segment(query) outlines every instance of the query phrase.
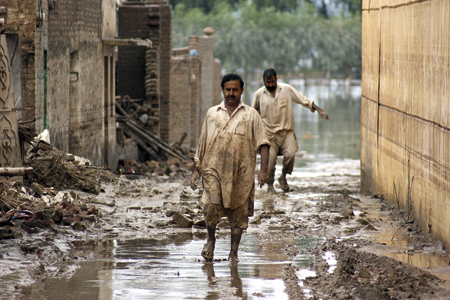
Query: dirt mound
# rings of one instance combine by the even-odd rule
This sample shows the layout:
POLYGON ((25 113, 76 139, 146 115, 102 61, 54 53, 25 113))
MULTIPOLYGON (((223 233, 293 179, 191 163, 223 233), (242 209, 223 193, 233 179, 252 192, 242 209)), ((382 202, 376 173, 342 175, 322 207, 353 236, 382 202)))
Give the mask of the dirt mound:
POLYGON ((315 269, 317 276, 304 279, 305 285, 315 291, 314 295, 322 294, 323 299, 363 299, 367 300, 394 299, 427 299, 432 298, 437 286, 443 283, 441 279, 429 273, 423 271, 410 265, 404 264, 391 258, 357 250, 353 246, 363 241, 349 240, 345 241, 328 241, 324 244, 317 246, 314 252, 316 258, 315 269), (326 261, 327 253, 336 253, 336 264, 334 268, 326 261))

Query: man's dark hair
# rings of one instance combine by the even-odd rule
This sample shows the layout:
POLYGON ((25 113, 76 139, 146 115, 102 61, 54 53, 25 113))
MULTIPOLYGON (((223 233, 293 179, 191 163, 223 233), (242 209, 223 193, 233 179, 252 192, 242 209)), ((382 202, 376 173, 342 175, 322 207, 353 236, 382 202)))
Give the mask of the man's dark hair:
POLYGON ((222 89, 224 88, 224 84, 227 82, 234 80, 238 80, 240 83, 241 88, 242 90, 244 86, 244 82, 240 76, 236 74, 226 74, 222 79, 221 85, 222 89))
POLYGON ((273 68, 268 68, 270 69, 266 69, 263 74, 263 79, 267 79, 272 77, 273 76, 277 77, 277 73, 276 72, 273 68))

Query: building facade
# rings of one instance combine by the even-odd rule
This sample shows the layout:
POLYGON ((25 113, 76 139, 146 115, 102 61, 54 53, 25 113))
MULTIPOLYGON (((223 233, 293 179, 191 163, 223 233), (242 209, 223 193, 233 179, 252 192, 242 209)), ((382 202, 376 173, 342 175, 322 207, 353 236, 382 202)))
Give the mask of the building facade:
POLYGON ((115 0, 69 0, 65 1, 45 0, 6 0, 8 8, 8 20, 7 33, 14 38, 16 48, 20 49, 21 65, 17 68, 21 78, 16 80, 20 88, 16 89, 17 98, 21 100, 23 121, 34 121, 37 132, 48 129, 50 133, 50 142, 58 149, 90 159, 93 164, 100 166, 107 166, 114 170, 117 161, 116 156, 115 95, 115 47, 121 42, 116 40, 116 9, 117 5, 115 0))
POLYGON ((205 28, 203 36, 195 36, 189 37, 189 44, 186 48, 172 49, 171 37, 172 7, 165 1, 124 1, 118 11, 119 37, 124 39, 133 38, 151 38, 153 48, 141 49, 129 47, 119 47, 117 67, 118 73, 117 94, 121 96, 127 95, 136 100, 141 100, 144 106, 150 107, 152 119, 159 118, 159 122, 154 122, 151 130, 167 143, 172 144, 178 141, 186 134, 185 138, 180 146, 186 149, 191 149, 196 147, 203 119, 208 109, 212 106, 221 103, 221 62, 214 57, 213 44, 213 28, 205 28))

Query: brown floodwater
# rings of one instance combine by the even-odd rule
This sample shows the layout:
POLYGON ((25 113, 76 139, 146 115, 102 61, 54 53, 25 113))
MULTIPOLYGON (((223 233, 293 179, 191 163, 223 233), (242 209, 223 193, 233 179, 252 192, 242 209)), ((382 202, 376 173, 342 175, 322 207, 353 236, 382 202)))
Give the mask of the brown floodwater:
MULTIPOLYGON (((284 291, 283 270, 285 265, 292 263, 301 268, 299 275, 305 274, 309 276, 315 273, 307 268, 314 262, 314 257, 306 253, 317 244, 317 239, 313 237, 295 239, 279 232, 272 233, 283 236, 280 240, 292 238, 294 244, 303 252, 290 260, 281 250, 285 245, 274 241, 263 244, 253 234, 245 234, 241 242, 240 253, 241 262, 233 265, 227 261, 217 261, 213 263, 206 263, 198 259, 205 240, 191 234, 184 234, 183 238, 178 237, 176 242, 149 240, 129 240, 87 241, 78 245, 79 250, 74 253, 82 260, 75 274, 69 278, 47 278, 35 283, 32 294, 39 299, 62 299, 61 294, 66 299, 99 299, 103 300, 112 299, 249 299, 261 297, 265 299, 288 299, 284 291), (91 250, 82 250, 87 247, 91 250)), ((229 251, 229 237, 224 235, 216 241, 215 259, 226 259, 229 251)))

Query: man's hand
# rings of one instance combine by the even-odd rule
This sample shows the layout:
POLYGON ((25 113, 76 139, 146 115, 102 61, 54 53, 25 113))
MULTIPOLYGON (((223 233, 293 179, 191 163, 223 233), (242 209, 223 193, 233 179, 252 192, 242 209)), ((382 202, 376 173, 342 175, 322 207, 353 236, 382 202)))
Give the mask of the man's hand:
POLYGON ((194 167, 194 169, 190 178, 190 186, 192 190, 195 190, 197 188, 200 177, 198 170, 194 167))
POLYGON ((329 117, 325 111, 321 110, 317 112, 319 113, 319 114, 322 119, 327 120, 329 119, 329 117))
POLYGON ((197 188, 199 180, 200 177, 198 172, 194 172, 196 173, 192 173, 190 180, 190 186, 192 190, 195 190, 197 188))
POLYGON ((328 121, 329 117, 326 112, 319 107, 314 103, 313 102, 312 109, 313 107, 313 112, 316 111, 317 111, 321 118, 328 121))
POLYGON ((260 170, 260 172, 258 174, 258 185, 259 185, 261 189, 266 182, 267 182, 268 178, 268 173, 267 169, 265 170, 260 170))
POLYGON ((261 162, 260 171, 258 174, 258 185, 259 185, 261 189, 262 187, 268 180, 268 168, 269 154, 270 146, 268 145, 262 145, 260 150, 261 156, 261 162))

